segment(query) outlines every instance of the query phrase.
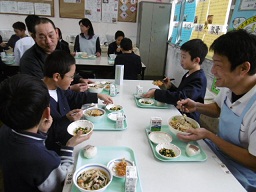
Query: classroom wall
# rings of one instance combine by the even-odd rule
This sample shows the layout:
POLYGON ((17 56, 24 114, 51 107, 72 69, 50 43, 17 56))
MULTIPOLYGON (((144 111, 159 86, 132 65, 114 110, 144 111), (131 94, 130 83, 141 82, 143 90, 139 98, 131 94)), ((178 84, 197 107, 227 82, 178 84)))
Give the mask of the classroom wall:
MULTIPOLYGON (((136 43, 137 29, 137 23, 123 22, 119 22, 115 24, 107 23, 93 23, 95 34, 99 35, 102 43, 106 42, 106 35, 114 35, 117 30, 123 30, 126 36, 132 39, 133 43, 136 43)), ((63 34, 63 39, 66 39, 67 34, 68 35, 76 35, 80 33, 80 29, 78 23, 79 19, 61 18, 59 16, 59 0, 55 0, 54 3, 55 15, 54 17, 50 17, 48 18, 52 19, 56 26, 60 28, 63 34)), ((12 24, 17 21, 21 21, 24 22, 26 16, 22 15, 18 15, 0 14, 0 21, 1 25, 0 28, 0 32, 4 33, 4 36, 13 34, 12 24)), ((159 2, 159 0, 147 0, 145 1, 155 2, 159 2)), ((163 0, 161 2, 170 2, 173 0, 163 0)), ((141 0, 137 1, 140 2, 141 0)))

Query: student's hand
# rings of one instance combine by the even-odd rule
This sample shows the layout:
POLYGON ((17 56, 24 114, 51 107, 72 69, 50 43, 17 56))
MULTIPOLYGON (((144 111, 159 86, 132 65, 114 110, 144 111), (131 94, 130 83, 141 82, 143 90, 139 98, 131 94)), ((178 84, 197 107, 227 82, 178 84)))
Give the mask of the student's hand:
POLYGON ((192 100, 187 98, 188 99, 183 99, 177 102, 177 106, 176 107, 181 111, 187 113, 195 112, 196 110, 196 102, 192 100))
POLYGON ((89 79, 80 78, 79 81, 81 83, 85 83, 90 84, 95 82, 89 79))
POLYGON ((0 45, 2 47, 6 47, 6 43, 4 42, 3 41, 0 45))
POLYGON ((177 133, 177 137, 181 140, 187 142, 192 141, 196 141, 198 140, 207 138, 207 134, 210 133, 207 129, 203 128, 199 128, 195 129, 191 128, 192 129, 188 129, 187 132, 188 134, 184 135, 186 134, 177 133))
POLYGON ((101 56, 101 53, 100 52, 96 52, 96 56, 99 57, 101 56))
POLYGON ((42 132, 47 133, 49 128, 50 128, 51 125, 53 121, 52 117, 51 116, 47 119, 48 118, 44 118, 44 119, 40 121, 39 125, 38 130, 42 132))
POLYGON ((81 136, 83 132, 80 130, 76 135, 69 139, 67 143, 66 142, 66 146, 70 147, 74 147, 79 144, 87 140, 91 137, 92 133, 92 132, 89 134, 85 136, 81 136))
POLYGON ((80 120, 83 115, 83 113, 82 109, 76 109, 72 110, 66 114, 66 117, 71 121, 73 121, 80 120))
POLYGON ((155 93, 155 90, 157 89, 150 89, 148 92, 142 95, 143 98, 153 98, 155 93))
POLYGON ((172 85, 171 80, 172 80, 174 79, 170 79, 166 77, 167 78, 165 78, 161 81, 164 83, 160 86, 158 87, 163 90, 170 89, 172 85))
POLYGON ((102 94, 98 93, 98 97, 99 99, 105 101, 103 103, 107 105, 109 104, 113 104, 113 101, 111 97, 105 94, 102 94))
POLYGON ((76 52, 72 52, 70 53, 74 58, 76 56, 76 52))
POLYGON ((116 52, 121 52, 121 48, 119 46, 116 50, 116 52))
POLYGON ((87 83, 80 83, 72 85, 71 84, 70 88, 72 91, 79 92, 83 92, 87 90, 88 88, 88 87, 87 83))

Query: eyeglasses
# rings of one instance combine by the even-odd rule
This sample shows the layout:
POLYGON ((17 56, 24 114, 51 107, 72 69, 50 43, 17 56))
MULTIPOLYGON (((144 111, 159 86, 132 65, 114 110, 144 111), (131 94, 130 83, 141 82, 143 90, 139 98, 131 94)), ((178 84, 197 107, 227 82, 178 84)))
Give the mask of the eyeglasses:
POLYGON ((70 76, 65 74, 63 75, 66 76, 72 79, 74 79, 74 77, 75 75, 70 76))

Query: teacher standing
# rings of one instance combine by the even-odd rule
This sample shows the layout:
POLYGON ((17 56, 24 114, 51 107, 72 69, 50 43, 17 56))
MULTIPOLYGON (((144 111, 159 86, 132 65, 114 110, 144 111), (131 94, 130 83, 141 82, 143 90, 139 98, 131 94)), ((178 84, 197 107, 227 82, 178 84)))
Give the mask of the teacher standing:
POLYGON ((101 55, 101 52, 99 36, 95 35, 94 32, 92 24, 90 20, 86 18, 85 18, 81 20, 80 19, 79 24, 81 32, 80 34, 76 36, 74 47, 74 51, 77 52, 85 52, 89 55, 95 55, 98 57, 102 56, 101 55))

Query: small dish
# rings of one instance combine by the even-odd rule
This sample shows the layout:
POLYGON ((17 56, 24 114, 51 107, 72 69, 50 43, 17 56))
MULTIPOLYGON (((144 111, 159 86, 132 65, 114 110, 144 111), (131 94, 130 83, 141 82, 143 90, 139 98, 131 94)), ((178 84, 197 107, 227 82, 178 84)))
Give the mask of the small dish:
POLYGON ((154 100, 153 99, 145 98, 141 98, 140 100, 139 98, 139 103, 143 105, 153 105, 154 104, 154 100))
POLYGON ((114 159, 110 161, 107 165, 107 166, 111 172, 114 177, 121 178, 125 178, 125 174, 124 176, 119 176, 117 173, 116 169, 116 165, 124 160, 126 162, 127 166, 132 166, 133 164, 131 161, 123 158, 116 158, 118 159, 114 159))
POLYGON ((89 55, 88 58, 93 59, 97 58, 96 57, 95 55, 89 55))
MULTIPOLYGON (((113 112, 108 114, 108 118, 113 121, 116 121, 117 119, 117 117, 120 112, 113 112)), ((125 116, 124 115, 124 117, 125 117, 125 116)))
POLYGON ((158 131, 154 131, 150 133, 148 137, 149 137, 149 138, 154 144, 167 143, 173 142, 172 141, 172 136, 169 134, 165 132, 158 131))
POLYGON ((200 148, 198 146, 191 144, 187 144, 186 149, 186 154, 190 157, 194 156, 198 154, 200 154, 200 148))
POLYGON ((106 106, 106 109, 110 112, 115 112, 120 111, 124 108, 120 105, 112 104, 110 104, 106 106))
POLYGON ((93 131, 94 126, 92 122, 85 120, 78 120, 76 121, 75 121, 70 124, 69 125, 67 129, 68 133, 71 135, 76 135, 76 133, 77 129, 81 128, 83 129, 87 128, 87 132, 86 134, 82 134, 82 136, 85 136, 89 134, 93 131))
POLYGON ((161 143, 157 145, 155 149, 159 156, 160 156, 166 159, 172 159, 177 158, 181 155, 181 151, 179 147, 173 144, 169 143, 161 143), (165 154, 167 155, 164 155, 165 154))

